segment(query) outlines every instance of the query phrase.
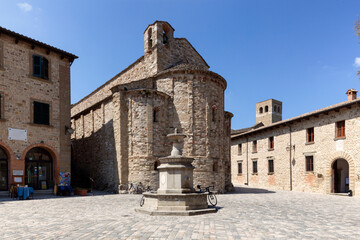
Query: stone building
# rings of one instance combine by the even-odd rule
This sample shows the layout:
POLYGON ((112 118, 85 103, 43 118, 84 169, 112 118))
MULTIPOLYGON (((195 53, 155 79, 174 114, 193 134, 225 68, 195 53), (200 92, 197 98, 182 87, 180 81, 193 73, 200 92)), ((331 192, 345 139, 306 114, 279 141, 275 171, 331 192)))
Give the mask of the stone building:
POLYGON ((282 102, 271 99, 257 104, 256 114, 257 124, 252 127, 233 131, 231 138, 231 144, 232 180, 234 184, 243 184, 255 187, 279 190, 287 190, 323 193, 347 193, 350 189, 354 195, 360 195, 360 99, 356 98, 357 90, 350 89, 346 92, 349 100, 286 120, 282 120, 282 102))
POLYGON ((59 172, 71 172, 71 149, 70 134, 67 130, 71 127, 70 116, 70 67, 76 56, 33 39, 0 27, 0 190, 7 190, 10 184, 26 184, 37 189, 46 189, 52 187, 58 180, 59 172))
POLYGON ((219 75, 208 70, 209 66, 201 56, 185 38, 174 38, 174 30, 168 22, 157 21, 145 28, 144 37, 144 55, 118 74, 77 103, 73 105, 71 111, 72 127, 75 131, 72 137, 73 156, 72 160, 74 181, 74 185, 87 185, 86 181, 90 178, 94 180, 95 188, 117 192, 124 184, 141 182, 146 186, 158 187, 158 158, 170 155, 171 147, 165 135, 174 132, 174 127, 187 136, 184 143, 183 155, 195 158, 194 184, 214 185, 217 190, 224 191, 226 185, 230 185, 230 122, 232 114, 224 111, 224 91, 226 87, 226 80, 219 75))

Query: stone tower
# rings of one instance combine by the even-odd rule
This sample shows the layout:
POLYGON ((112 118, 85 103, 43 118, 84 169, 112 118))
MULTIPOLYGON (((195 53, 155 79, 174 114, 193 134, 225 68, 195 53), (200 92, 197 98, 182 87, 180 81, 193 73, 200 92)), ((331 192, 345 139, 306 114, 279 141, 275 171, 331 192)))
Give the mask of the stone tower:
POLYGON ((256 123, 262 123, 266 126, 271 124, 282 120, 282 102, 274 99, 270 99, 265 101, 259 102, 256 105, 256 123))

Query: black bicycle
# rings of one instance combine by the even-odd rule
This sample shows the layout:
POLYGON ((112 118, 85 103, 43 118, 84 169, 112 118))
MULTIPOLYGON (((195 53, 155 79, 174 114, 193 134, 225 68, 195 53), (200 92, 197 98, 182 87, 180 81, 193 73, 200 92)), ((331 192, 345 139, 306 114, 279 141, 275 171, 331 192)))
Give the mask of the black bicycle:
POLYGON ((201 185, 197 185, 197 187, 199 190, 199 192, 204 193, 208 193, 207 199, 209 203, 213 206, 216 206, 217 204, 217 200, 216 196, 212 191, 211 193, 210 188, 214 189, 214 186, 209 186, 204 188, 206 189, 204 191, 201 187, 201 185))
MULTIPOLYGON (((145 198, 143 194, 140 200, 140 206, 141 208, 144 204, 145 198)), ((146 190, 144 191, 148 192, 151 192, 152 190, 150 186, 147 186, 146 190)))

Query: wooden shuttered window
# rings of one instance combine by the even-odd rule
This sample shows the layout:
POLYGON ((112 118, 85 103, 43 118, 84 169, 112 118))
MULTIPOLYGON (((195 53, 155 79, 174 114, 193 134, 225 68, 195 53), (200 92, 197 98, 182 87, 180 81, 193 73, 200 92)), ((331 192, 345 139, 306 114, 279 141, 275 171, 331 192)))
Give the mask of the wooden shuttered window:
POLYGON ((312 127, 313 128, 308 128, 307 131, 307 143, 311 143, 314 142, 314 128, 312 127))
POLYGON ((238 162, 238 174, 242 174, 242 162, 238 162))
POLYGON ((33 104, 33 122, 36 124, 50 125, 50 105, 48 104, 34 101, 33 104))
POLYGON ((257 165, 257 161, 253 161, 253 173, 258 173, 257 165))
POLYGON ((345 121, 338 121, 340 122, 336 122, 336 136, 337 138, 344 137, 345 137, 345 121))
POLYGON ((307 156, 305 157, 306 159, 306 171, 314 171, 314 165, 313 167, 314 163, 313 160, 313 156, 307 156))
POLYGON ((39 55, 34 55, 32 56, 33 60, 33 76, 45 79, 49 79, 49 62, 45 57, 37 56, 39 55))
POLYGON ((269 159, 268 162, 268 173, 274 173, 274 160, 273 159, 269 159))
POLYGON ((273 137, 269 137, 269 142, 268 140, 269 144, 268 145, 269 149, 274 149, 274 137, 272 136, 273 137))

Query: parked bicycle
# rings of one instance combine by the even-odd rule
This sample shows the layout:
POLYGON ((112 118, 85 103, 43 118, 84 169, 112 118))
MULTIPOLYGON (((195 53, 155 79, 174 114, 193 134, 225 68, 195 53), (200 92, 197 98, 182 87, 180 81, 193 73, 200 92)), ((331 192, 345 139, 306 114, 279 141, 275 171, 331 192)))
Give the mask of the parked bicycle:
POLYGON ((211 193, 210 188, 214 189, 214 186, 209 186, 204 189, 201 188, 201 185, 197 185, 197 189, 198 188, 200 193, 208 193, 207 199, 208 201, 212 206, 216 206, 217 204, 217 200, 216 196, 212 191, 211 193))
MULTIPOLYGON (((144 204, 145 198, 143 194, 140 200, 140 206, 141 208, 144 204)), ((150 186, 147 186, 146 190, 144 191, 148 192, 152 192, 152 190, 150 186)))
POLYGON ((144 187, 142 183, 140 182, 137 184, 129 183, 128 186, 128 192, 131 194, 142 194, 140 193, 144 192, 144 187))

